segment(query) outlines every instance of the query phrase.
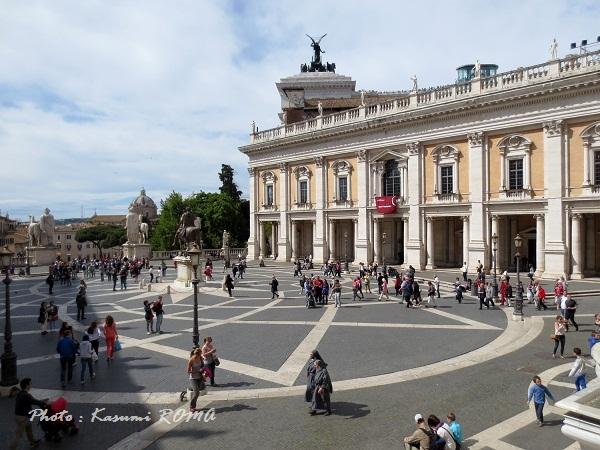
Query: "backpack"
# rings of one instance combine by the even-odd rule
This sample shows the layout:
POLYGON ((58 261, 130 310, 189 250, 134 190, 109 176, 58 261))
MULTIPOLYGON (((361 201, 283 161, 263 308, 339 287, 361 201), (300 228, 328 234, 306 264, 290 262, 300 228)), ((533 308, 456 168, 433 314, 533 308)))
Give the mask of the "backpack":
POLYGON ((432 430, 425 431, 425 433, 429 436, 430 442, 430 447, 429 445, 430 450, 444 450, 446 444, 445 440, 434 431, 432 430))

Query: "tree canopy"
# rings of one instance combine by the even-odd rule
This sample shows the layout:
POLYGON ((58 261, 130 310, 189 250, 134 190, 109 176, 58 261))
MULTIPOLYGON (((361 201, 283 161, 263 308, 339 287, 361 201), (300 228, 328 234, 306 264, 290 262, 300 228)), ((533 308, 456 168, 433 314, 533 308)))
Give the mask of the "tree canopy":
POLYGON ((90 227, 82 228, 76 232, 75 239, 79 242, 92 242, 99 250, 100 257, 102 255, 102 249, 123 245, 126 241, 126 230, 122 227, 111 225, 97 225, 90 227))
POLYGON ((245 246, 249 235, 249 201, 240 198, 241 194, 233 180, 234 172, 230 166, 223 164, 219 177, 222 183, 218 193, 209 193, 203 192, 195 193, 186 198, 179 193, 173 192, 165 199, 161 201, 161 214, 151 233, 150 240, 153 250, 172 250, 174 238, 178 225, 180 216, 187 207, 202 220, 203 248, 220 248, 222 244, 222 237, 224 229, 231 233, 231 247, 245 246))

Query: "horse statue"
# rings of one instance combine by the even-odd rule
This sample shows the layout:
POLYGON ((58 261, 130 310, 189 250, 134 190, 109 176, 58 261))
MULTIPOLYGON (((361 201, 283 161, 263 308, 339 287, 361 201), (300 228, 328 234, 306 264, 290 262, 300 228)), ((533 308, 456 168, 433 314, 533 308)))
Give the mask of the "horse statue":
POLYGON ((193 214, 188 207, 181 216, 178 229, 175 235, 175 238, 173 244, 174 248, 179 243, 180 248, 184 248, 188 250, 193 242, 200 245, 202 238, 201 220, 193 214))
POLYGON ((42 234, 42 230, 39 222, 33 222, 33 218, 31 218, 30 223, 28 227, 28 234, 29 242, 30 246, 35 247, 41 246, 42 234))
POLYGON ((139 215, 140 226, 139 227, 139 242, 143 244, 145 244, 146 243, 148 238, 149 228, 148 224, 142 221, 143 217, 142 215, 139 215))

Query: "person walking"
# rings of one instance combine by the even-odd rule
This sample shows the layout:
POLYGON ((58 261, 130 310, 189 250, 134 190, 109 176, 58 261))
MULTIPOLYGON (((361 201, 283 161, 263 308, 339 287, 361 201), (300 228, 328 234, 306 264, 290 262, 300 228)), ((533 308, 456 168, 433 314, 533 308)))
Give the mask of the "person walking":
POLYGON ((214 387, 218 385, 215 384, 215 369, 217 364, 216 362, 217 360, 216 349, 213 344, 213 339, 209 336, 203 339, 203 345, 201 349, 203 362, 205 366, 209 367, 211 371, 210 378, 210 385, 214 387))
POLYGON ((118 273, 119 273, 117 268, 115 265, 112 270, 113 292, 114 291, 116 291, 116 287, 118 279, 118 273))
POLYGON ((272 295, 272 299, 276 298, 275 297, 279 298, 278 289, 278 285, 279 283, 275 275, 276 274, 273 274, 272 279, 270 283, 271 291, 272 295))
POLYGON ((311 403, 312 403, 314 395, 315 387, 315 377, 317 370, 315 363, 318 360, 322 361, 325 368, 327 365, 317 350, 313 350, 310 355, 309 361, 307 367, 307 385, 305 393, 305 401, 311 403))
POLYGON ((492 284, 488 282, 486 284, 485 290, 486 300, 487 304, 493 306, 491 307, 495 307, 495 304, 493 300, 494 288, 492 284))
POLYGON ((95 375, 92 362, 95 352, 92 346, 88 335, 84 334, 82 338, 82 342, 80 343, 79 350, 81 362, 81 370, 80 381, 81 385, 85 385, 85 376, 86 366, 87 366, 91 379, 95 379, 95 375))
POLYGON ((118 338, 116 324, 113 317, 111 315, 107 315, 104 322, 103 331, 104 336, 106 341, 107 353, 107 363, 111 363, 113 359, 115 348, 115 343, 118 338))
POLYGON ((232 297, 232 291, 234 288, 234 283, 232 278, 230 274, 228 273, 226 276, 224 283, 224 285, 227 291, 230 298, 232 297))
POLYGON ((565 320, 561 315, 557 315, 555 319, 554 326, 554 342, 555 340, 554 348, 552 356, 556 359, 556 353, 560 342, 561 351, 560 352, 560 357, 564 359, 564 349, 566 341, 566 337, 565 335, 566 331, 566 327, 565 320))
POLYGON ((327 416, 331 415, 331 410, 330 395, 332 394, 333 390, 331 379, 324 362, 320 360, 315 360, 314 364, 316 368, 315 378, 314 379, 314 389, 313 400, 311 406, 311 415, 316 415, 318 410, 326 410, 325 415, 327 416))
POLYGON ((437 308, 436 295, 436 289, 433 282, 429 281, 428 284, 428 289, 427 293, 428 299, 426 307, 428 308, 429 307, 432 303, 434 308, 437 308))
POLYGON ((382 297, 385 296, 387 301, 389 300, 388 281, 387 277, 382 277, 382 281, 380 293, 378 297, 378 301, 381 301, 382 297))
POLYGON ((71 336, 71 332, 67 329, 57 344, 56 351, 60 356, 60 368, 61 366, 60 379, 62 388, 66 389, 65 374, 69 383, 72 381, 73 367, 77 351, 77 347, 71 336))
MULTIPOLYGON (((93 321, 90 325, 86 331, 86 335, 87 334, 92 347, 98 357, 99 355, 99 348, 100 332, 96 321, 93 321)), ((95 361, 97 362, 97 358, 95 361)))
POLYGON ((464 261, 461 270, 463 277, 463 281, 467 282, 468 269, 466 261, 464 261))
POLYGON ((586 378, 586 366, 593 368, 595 367, 595 364, 591 362, 587 359, 582 356, 581 350, 578 346, 573 349, 573 353, 576 358, 570 371, 568 376, 576 378, 574 382, 576 387, 577 392, 587 387, 586 378))
POLYGON ((197 411, 196 406, 198 397, 203 393, 206 394, 206 387, 204 377, 205 376, 204 365, 201 348, 195 348, 187 364, 187 372, 189 375, 189 380, 192 392, 192 395, 190 401, 190 412, 194 412, 197 411))
POLYGON ((436 291, 437 297, 438 298, 442 297, 441 296, 440 291, 440 282, 439 278, 436 273, 435 277, 434 275, 433 283, 436 291))
POLYGON ((45 335, 49 332, 47 330, 48 318, 48 308, 46 304, 46 302, 41 302, 38 318, 38 322, 41 326, 41 335, 45 335))
POLYGON ((127 290, 127 280, 128 270, 126 266, 123 266, 123 267, 120 272, 120 282, 121 282, 120 286, 121 290, 127 290))
POLYGON ((19 445, 25 432, 31 448, 37 447, 40 443, 42 439, 35 439, 33 434, 32 421, 30 418, 30 411, 34 405, 44 409, 48 409, 47 403, 49 399, 38 400, 32 396, 29 392, 32 386, 32 382, 31 378, 23 378, 20 382, 20 389, 15 398, 15 423, 16 427, 14 440, 9 445, 9 450, 16 450, 19 445))
POLYGON ((462 303, 463 293, 463 289, 458 277, 456 280, 454 284, 455 294, 456 299, 460 305, 462 303))
POLYGON ((579 327, 575 320, 575 314, 577 307, 577 302, 573 299, 571 294, 567 294, 567 300, 565 304, 565 320, 566 324, 572 323, 577 332, 579 329, 579 327))
POLYGON ((486 288, 484 283, 480 280, 478 280, 477 283, 478 287, 479 307, 480 311, 484 305, 489 309, 490 305, 486 297, 486 288))
POLYGON ((335 279, 332 289, 331 288, 332 295, 334 302, 334 307, 340 307, 342 306, 341 297, 341 289, 342 291, 341 285, 339 281, 339 279, 335 279))
POLYGON ((152 307, 148 301, 149 300, 144 300, 143 304, 144 306, 144 311, 146 323, 147 333, 148 335, 154 333, 154 325, 153 327, 154 319, 154 315, 152 309, 152 307))
POLYGON ((50 272, 46 279, 46 283, 48 286, 49 291, 49 295, 53 295, 54 277, 51 269, 50 272))
POLYGON ((156 323, 155 327, 156 333, 161 334, 163 333, 161 329, 163 318, 164 312, 163 299, 162 295, 159 295, 156 301, 153 303, 152 308, 156 316, 156 323))
POLYGON ((85 308, 87 304, 86 294, 87 286, 84 280, 80 280, 80 284, 76 298, 77 314, 77 320, 85 320, 85 308))
POLYGON ((542 384, 541 378, 536 374, 532 379, 533 384, 529 388, 528 390, 527 403, 528 406, 533 398, 534 403, 538 426, 543 426, 544 424, 543 410, 546 400, 546 395, 553 401, 555 401, 554 397, 547 387, 542 384))

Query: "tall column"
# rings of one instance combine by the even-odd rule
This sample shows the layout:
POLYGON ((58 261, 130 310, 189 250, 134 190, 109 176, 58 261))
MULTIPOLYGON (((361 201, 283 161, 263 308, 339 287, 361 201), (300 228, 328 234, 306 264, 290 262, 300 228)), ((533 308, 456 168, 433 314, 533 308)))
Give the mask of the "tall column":
POLYGON ((259 234, 259 243, 260 241, 259 249, 259 253, 260 257, 264 258, 266 255, 266 234, 264 228, 264 222, 260 221, 259 224, 258 228, 259 234))
POLYGON ((373 232, 374 256, 374 262, 379 265, 381 262, 381 248, 380 227, 380 223, 379 219, 375 218, 373 220, 374 234, 373 232))
POLYGON ((279 187, 279 196, 280 222, 281 227, 280 230, 280 240, 278 244, 279 248, 278 255, 282 261, 290 261, 290 248, 288 234, 288 230, 290 229, 290 225, 288 221, 289 199, 288 174, 288 168, 287 163, 280 163, 279 168, 280 168, 279 187))
POLYGON ((408 156, 408 172, 410 175, 408 182, 409 225, 408 229, 409 235, 407 246, 407 264, 411 265, 418 270, 423 269, 422 232, 422 223, 420 210, 420 206, 422 199, 422 180, 421 147, 419 142, 407 143, 408 156))
POLYGON ((290 260, 293 264, 296 260, 296 257, 297 251, 296 247, 297 243, 297 222, 291 219, 290 241, 291 253, 291 258, 290 260))
POLYGON ((318 263, 326 262, 327 258, 326 257, 326 226, 324 214, 326 193, 325 187, 326 171, 326 165, 323 157, 319 156, 314 158, 315 166, 315 192, 315 225, 313 237, 313 260, 318 263))
POLYGON ((275 247, 276 245, 276 227, 275 222, 271 222, 271 257, 274 259, 277 251, 275 247))
POLYGON ((582 262, 581 229, 581 224, 582 214, 574 213, 571 217, 572 223, 571 230, 572 268, 571 279, 582 279, 582 262))
POLYGON ((544 214, 535 215, 536 221, 536 271, 535 275, 540 278, 543 274, 545 269, 544 253, 545 233, 544 214))
POLYGON ((407 258, 407 245, 409 237, 409 222, 408 218, 403 217, 402 219, 403 237, 403 248, 404 266, 408 268, 408 264, 406 264, 407 258))
MULTIPOLYGON (((499 233, 499 219, 498 215, 492 215, 491 218, 492 219, 491 226, 491 234, 490 239, 494 234, 498 237, 498 241, 496 251, 496 276, 499 271, 499 263, 500 247, 499 242, 500 244, 499 233)), ((491 270, 493 270, 493 259, 494 255, 492 253, 492 263, 490 266, 491 270)), ((492 245, 491 240, 490 242, 490 248, 492 245)))
POLYGON ((469 265, 469 249, 470 231, 469 216, 462 216, 463 226, 463 253, 462 251, 463 262, 467 262, 469 265))
POLYGON ((258 252, 257 234, 256 225, 257 225, 256 212, 258 203, 256 196, 256 192, 255 185, 257 172, 255 168, 252 167, 248 168, 249 180, 250 223, 250 232, 248 240, 248 259, 253 260, 257 258, 259 253, 258 252))
POLYGON ((354 242, 354 251, 355 261, 367 263, 368 259, 368 238, 369 234, 368 223, 368 215, 367 210, 369 202, 369 177, 368 156, 365 149, 357 151, 357 170, 358 204, 358 219, 355 223, 354 242))
POLYGON ((454 218, 450 217, 448 220, 448 226, 447 230, 448 236, 447 240, 448 250, 448 262, 454 264, 457 259, 455 253, 455 223, 454 218))
POLYGON ((336 256, 335 253, 336 249, 335 248, 335 225, 334 220, 330 219, 329 220, 329 234, 327 240, 329 247, 329 262, 333 262, 334 261, 336 256))
POLYGON ((568 217, 564 212, 564 207, 562 199, 564 194, 564 183, 565 163, 563 156, 563 128, 561 119, 543 123, 544 133, 543 147, 544 151, 544 186, 547 203, 545 222, 545 278, 552 278, 559 277, 566 274, 568 268, 566 246, 566 221, 568 217))
POLYGON ((426 269, 435 269, 434 251, 435 249, 434 243, 433 218, 429 216, 426 217, 427 229, 426 238, 427 258, 426 269))
POLYGON ((587 215, 585 223, 586 240, 585 251, 585 259, 586 261, 584 269, 584 274, 586 274, 586 269, 590 275, 596 272, 595 261, 595 250, 596 246, 595 237, 594 222, 594 218, 587 215))
POLYGON ((488 224, 483 203, 486 199, 486 195, 488 175, 489 168, 487 162, 487 144, 483 132, 474 132, 467 135, 469 144, 469 186, 471 206, 471 214, 469 220, 469 238, 467 256, 466 261, 469 267, 476 267, 477 261, 481 260, 485 265, 487 248, 488 224))

